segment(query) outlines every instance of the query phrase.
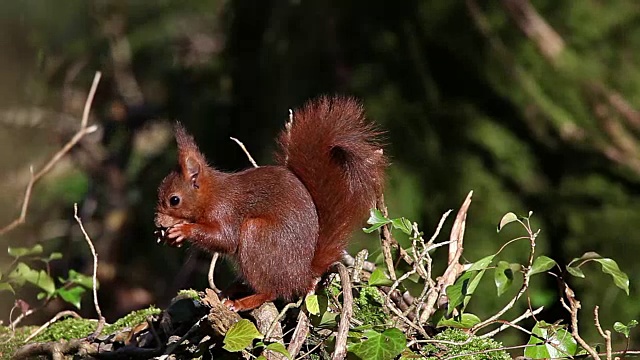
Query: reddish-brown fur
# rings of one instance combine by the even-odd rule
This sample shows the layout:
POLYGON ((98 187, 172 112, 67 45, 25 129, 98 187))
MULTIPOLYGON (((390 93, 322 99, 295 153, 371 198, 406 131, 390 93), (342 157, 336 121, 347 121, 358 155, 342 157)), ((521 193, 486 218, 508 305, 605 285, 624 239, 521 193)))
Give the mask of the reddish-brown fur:
POLYGON ((168 175, 161 184, 155 222, 157 227, 168 228, 167 241, 173 245, 179 245, 186 239, 207 250, 230 254, 237 260, 242 277, 257 294, 226 303, 235 310, 247 310, 279 297, 289 299, 305 294, 313 288, 316 278, 327 271, 330 265, 340 259, 350 233, 364 218, 381 190, 386 162, 376 138, 378 134, 365 120, 362 107, 353 99, 337 97, 322 97, 305 105, 301 110, 297 111, 290 131, 283 131, 280 137, 281 150, 278 156, 280 165, 259 167, 232 174, 220 172, 209 166, 193 140, 180 125, 175 127, 178 146, 179 170, 168 175), (169 203, 174 196, 180 198, 179 205, 169 203))

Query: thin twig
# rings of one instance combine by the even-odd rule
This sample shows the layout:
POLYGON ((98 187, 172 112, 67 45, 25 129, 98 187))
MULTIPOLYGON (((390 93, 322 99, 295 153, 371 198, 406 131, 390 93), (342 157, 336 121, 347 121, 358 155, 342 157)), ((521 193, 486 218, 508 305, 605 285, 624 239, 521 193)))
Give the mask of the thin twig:
POLYGON ((521 223, 525 228, 529 235, 530 247, 528 263, 523 272, 523 284, 518 292, 502 309, 495 314, 481 322, 475 325, 471 328, 471 332, 476 332, 491 323, 498 319, 515 305, 515 304, 527 290, 529 286, 530 279, 535 252, 536 240, 539 231, 534 233, 531 229, 529 223, 525 224, 521 222, 521 223))
POLYGON ((446 287, 454 283, 459 274, 463 271, 463 267, 459 262, 463 249, 463 240, 467 213, 472 200, 473 191, 470 191, 465 199, 458 212, 451 231, 450 237, 448 266, 434 288, 430 289, 425 302, 425 308, 419 318, 419 323, 425 323, 436 310, 436 302, 445 291, 446 287))
POLYGON ((595 306, 594 311, 594 322, 597 329, 601 336, 605 339, 606 353, 607 360, 611 360, 612 358, 612 352, 611 333, 609 330, 603 331, 599 319, 599 306, 595 306))
POLYGON ((569 311, 571 319, 571 334, 578 344, 584 348, 595 360, 601 360, 596 350, 592 347, 580 336, 578 328, 578 313, 581 306, 580 302, 576 299, 574 291, 562 280, 564 288, 564 297, 560 298, 562 306, 569 311), (565 296, 568 303, 568 305, 565 301, 565 296))
POLYGON ((94 79, 86 100, 79 130, 75 134, 60 150, 53 155, 50 159, 39 171, 34 174, 33 167, 30 167, 31 176, 26 188, 21 210, 20 216, 4 227, 0 228, 0 236, 12 230, 25 222, 33 186, 56 165, 59 160, 71 150, 84 136, 97 130, 97 126, 87 126, 90 111, 95 93, 101 77, 101 72, 96 72, 94 79))
POLYGON ((162 356, 160 356, 160 359, 163 360, 167 359, 169 355, 189 337, 195 331, 199 328, 202 322, 203 321, 207 319, 208 315, 205 315, 199 319, 179 340, 167 348, 162 356))
POLYGON ((340 360, 345 358, 347 350, 346 345, 349 328, 349 325, 353 310, 353 299, 351 289, 351 283, 347 268, 343 264, 338 262, 335 265, 341 280, 343 299, 343 303, 338 330, 335 339, 335 350, 332 357, 332 360, 340 360))
MULTIPOLYGON (((391 250, 391 241, 392 236, 390 231, 389 224, 384 224, 379 230, 379 235, 381 242, 381 246, 385 264, 387 268, 387 271, 391 280, 396 281, 397 279, 395 272, 391 250)), ((377 201, 377 207, 382 213, 384 217, 388 218, 388 211, 386 205, 384 201, 384 195, 381 193, 377 201)))
POLYGON ((503 325, 492 331, 482 335, 478 338, 491 338, 500 332, 510 327, 514 327, 512 325, 517 323, 523 320, 536 315, 540 313, 545 307, 540 307, 533 311, 529 309, 524 313, 515 319, 510 322, 506 322, 503 325))
POLYGON ((304 299, 304 297, 302 297, 295 303, 288 303, 282 310, 276 318, 274 319, 266 333, 265 332, 264 337, 265 339, 269 339, 269 338, 278 324, 281 319, 283 319, 289 309, 296 307, 296 308, 299 307, 304 299))
POLYGON ((47 328, 52 324, 57 321, 61 318, 67 316, 71 316, 77 319, 79 319, 82 317, 73 311, 68 310, 66 311, 62 311, 58 313, 48 321, 30 334, 24 341, 24 343, 27 343, 47 328))
POLYGON ((220 290, 216 287, 214 280, 214 273, 216 264, 219 257, 219 253, 215 252, 212 257, 208 273, 208 277, 209 287, 219 294, 220 290))
POLYGON ((234 141, 239 145, 246 155, 253 166, 257 168, 258 167, 259 167, 251 155, 248 151, 243 143, 236 138, 232 137, 229 138, 234 141))
POLYGON ((105 319, 102 313, 98 302, 97 291, 97 278, 98 256, 94 246, 89 236, 86 231, 80 218, 78 215, 77 203, 74 203, 74 217, 80 228, 91 251, 93 258, 93 273, 92 282, 94 306, 96 311, 98 315, 98 325, 96 329, 93 334, 88 337, 88 339, 93 339, 101 333, 103 328, 105 324, 105 319))

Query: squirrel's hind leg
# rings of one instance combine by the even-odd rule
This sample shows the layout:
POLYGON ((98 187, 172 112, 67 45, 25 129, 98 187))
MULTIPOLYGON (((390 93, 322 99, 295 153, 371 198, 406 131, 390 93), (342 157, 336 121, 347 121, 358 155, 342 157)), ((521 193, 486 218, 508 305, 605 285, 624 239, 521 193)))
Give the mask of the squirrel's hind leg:
POLYGON ((251 310, 258 307, 266 302, 275 300, 276 296, 272 294, 259 293, 257 294, 251 295, 240 299, 234 300, 225 299, 224 303, 230 310, 238 312, 243 311, 251 310))

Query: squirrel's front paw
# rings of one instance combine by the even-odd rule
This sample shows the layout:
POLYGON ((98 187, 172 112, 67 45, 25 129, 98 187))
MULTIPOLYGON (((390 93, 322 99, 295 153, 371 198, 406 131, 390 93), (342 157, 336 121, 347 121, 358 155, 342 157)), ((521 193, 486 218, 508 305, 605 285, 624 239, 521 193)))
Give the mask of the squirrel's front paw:
POLYGON ((167 238, 166 243, 171 246, 181 247, 185 239, 189 238, 190 230, 190 224, 178 224, 168 229, 166 237, 167 238))
POLYGON ((237 312, 239 311, 239 308, 236 307, 236 301, 228 299, 223 299, 223 303, 228 309, 232 311, 237 312))

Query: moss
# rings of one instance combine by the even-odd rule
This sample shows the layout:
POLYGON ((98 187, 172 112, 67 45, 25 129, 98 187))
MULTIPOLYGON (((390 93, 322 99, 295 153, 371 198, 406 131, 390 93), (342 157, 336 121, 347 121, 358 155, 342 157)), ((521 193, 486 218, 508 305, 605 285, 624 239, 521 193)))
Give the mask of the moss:
MULTIPOLYGON (((68 318, 52 324, 38 336, 34 338, 33 342, 39 342, 56 341, 62 339, 67 340, 81 338, 91 334, 95 329, 97 325, 97 321, 92 319, 82 319, 68 318)), ((121 329, 128 327, 132 327, 146 320, 149 315, 159 314, 160 310, 153 306, 133 312, 117 320, 114 324, 106 325, 101 334, 111 334, 121 329)))
POLYGON ((368 286, 361 289, 358 297, 354 299, 354 317, 359 320, 368 325, 379 326, 387 324, 389 320, 387 314, 384 314, 382 304, 384 303, 384 299, 377 288, 368 286))
MULTIPOLYGON (((502 348, 502 344, 492 339, 486 339, 474 337, 470 342, 459 346, 444 344, 429 344, 425 347, 425 351, 430 355, 426 359, 434 360, 457 355, 470 354, 474 355, 464 356, 456 358, 462 360, 510 360, 511 358, 506 351, 497 349, 502 348), (481 353, 479 352, 496 349, 495 351, 481 353)), ((433 340, 441 340, 457 342, 463 342, 467 340, 469 335, 459 329, 450 328, 436 335, 433 340)))
POLYGON ((179 291, 177 297, 183 298, 187 297, 197 301, 200 301, 200 297, 197 291, 192 289, 184 289, 179 291))
POLYGON ((97 325, 97 321, 95 320, 85 319, 67 318, 56 322, 47 327, 44 331, 33 339, 33 342, 41 342, 56 341, 61 339, 70 340, 84 337, 92 333, 95 329, 97 325))
POLYGON ((23 345, 25 340, 38 326, 27 326, 16 329, 14 334, 9 327, 5 326, 0 326, 0 359, 10 359, 17 349, 23 345))
POLYGON ((160 313, 160 309, 159 309, 154 306, 149 306, 151 307, 145 309, 134 311, 127 315, 119 319, 114 323, 105 327, 102 333, 105 334, 111 334, 121 329, 128 327, 132 327, 146 321, 147 317, 151 315, 156 315, 160 313))

